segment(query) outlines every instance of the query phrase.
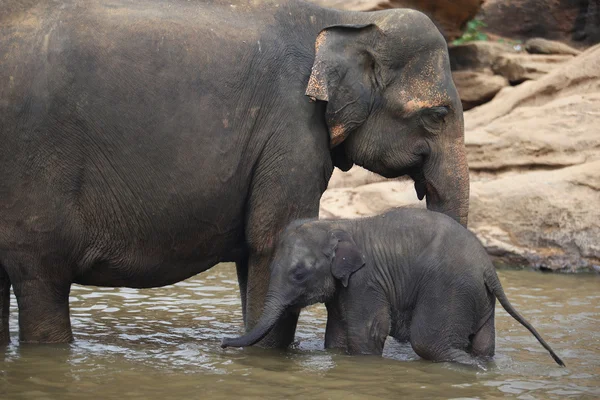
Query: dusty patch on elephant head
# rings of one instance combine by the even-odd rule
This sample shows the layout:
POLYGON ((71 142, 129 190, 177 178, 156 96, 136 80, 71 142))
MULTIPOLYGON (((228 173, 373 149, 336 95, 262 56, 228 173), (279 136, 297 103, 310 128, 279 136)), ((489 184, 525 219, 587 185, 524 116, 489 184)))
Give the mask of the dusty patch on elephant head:
POLYGON ((309 96, 312 101, 320 100, 325 101, 329 100, 328 92, 326 82, 324 76, 326 69, 326 65, 319 58, 319 49, 326 40, 326 31, 322 31, 317 37, 315 43, 315 59, 305 94, 307 96, 309 96))
POLYGON ((323 30, 317 36, 315 42, 315 51, 318 52, 320 47, 324 43, 326 39, 327 31, 323 30))
POLYGON ((328 94, 327 87, 324 80, 321 76, 321 67, 319 66, 323 63, 315 63, 309 80, 305 94, 307 96, 309 96, 312 101, 316 101, 317 99, 325 101, 328 101, 328 94))
POLYGON ((344 140, 345 136, 345 129, 343 125, 336 125, 331 128, 330 129, 330 147, 332 148, 336 146, 342 142, 344 140))
POLYGON ((434 106, 433 102, 426 100, 414 99, 407 102, 406 102, 405 106, 405 110, 409 113, 413 113, 425 108, 429 108, 434 106))

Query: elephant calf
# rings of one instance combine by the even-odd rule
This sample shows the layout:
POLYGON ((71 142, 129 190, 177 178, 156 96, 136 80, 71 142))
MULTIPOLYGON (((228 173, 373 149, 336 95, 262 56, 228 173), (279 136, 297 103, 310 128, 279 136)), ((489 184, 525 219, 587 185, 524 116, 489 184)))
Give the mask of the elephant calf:
POLYGON ((261 318, 255 328, 243 337, 224 339, 222 346, 240 347, 253 345, 263 338, 285 311, 305 307, 318 302, 326 302, 328 313, 325 348, 344 348, 351 354, 381 354, 388 334, 400 341, 409 341, 417 354, 422 358, 435 361, 451 361, 482 367, 481 360, 493 357, 495 350, 494 310, 496 297, 507 312, 531 332, 559 365, 565 365, 533 327, 512 307, 505 294, 487 253, 476 237, 454 220, 440 213, 415 209, 397 209, 374 217, 351 220, 303 220, 292 223, 281 236, 272 265, 268 299, 261 318))

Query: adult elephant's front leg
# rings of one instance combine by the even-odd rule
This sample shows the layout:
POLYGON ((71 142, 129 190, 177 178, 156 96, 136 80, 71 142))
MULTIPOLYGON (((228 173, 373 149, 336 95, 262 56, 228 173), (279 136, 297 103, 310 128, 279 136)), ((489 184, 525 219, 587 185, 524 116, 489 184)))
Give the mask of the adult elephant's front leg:
MULTIPOLYGON (((245 319, 247 332, 251 330, 259 320, 263 310, 264 302, 269 286, 270 266, 279 234, 290 222, 297 219, 318 217, 320 198, 325 189, 333 168, 329 159, 328 147, 324 146, 324 154, 311 154, 307 151, 301 151, 291 143, 286 158, 281 158, 281 148, 277 149, 278 160, 266 162, 258 169, 256 179, 254 179, 248 209, 246 229, 246 239, 250 253, 248 269, 245 319)), ((279 320, 272 330, 258 345, 264 347, 276 347, 283 348, 289 346, 293 341, 300 310, 289 310, 279 320)))

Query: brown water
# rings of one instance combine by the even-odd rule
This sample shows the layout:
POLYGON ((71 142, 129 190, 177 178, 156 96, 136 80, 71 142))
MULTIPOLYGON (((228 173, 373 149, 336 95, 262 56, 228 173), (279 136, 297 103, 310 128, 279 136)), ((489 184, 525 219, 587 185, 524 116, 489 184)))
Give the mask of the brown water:
POLYGON ((233 265, 221 265, 204 274, 173 286, 149 290, 101 288, 74 286, 71 295, 71 312, 75 342, 69 345, 26 346, 17 344, 16 311, 14 297, 11 317, 13 344, 0 352, 0 399, 117 399, 246 398, 269 399, 293 398, 320 399, 443 398, 488 398, 509 397, 522 399, 575 398, 600 398, 600 275, 556 275, 522 271, 500 271, 500 278, 511 301, 538 329, 568 365, 560 369, 529 333, 501 309, 497 309, 497 356, 487 372, 479 372, 446 363, 436 364, 419 359, 407 345, 401 345, 390 339, 386 345, 384 357, 353 357, 323 350, 325 316, 324 307, 320 305, 303 311, 296 336, 299 343, 287 352, 254 349, 221 349, 219 345, 222 337, 241 333, 241 313, 233 265))

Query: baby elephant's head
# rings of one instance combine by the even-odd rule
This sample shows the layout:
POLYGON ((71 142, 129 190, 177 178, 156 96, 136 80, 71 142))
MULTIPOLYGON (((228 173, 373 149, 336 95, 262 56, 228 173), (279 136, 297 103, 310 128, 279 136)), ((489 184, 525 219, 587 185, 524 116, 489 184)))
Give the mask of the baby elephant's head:
POLYGON ((279 241, 271 268, 269 288, 261 318, 255 327, 247 334, 239 338, 223 340, 222 347, 240 347, 251 346, 265 337, 284 313, 288 310, 301 308, 320 302, 326 302, 334 294, 337 282, 346 288, 351 275, 365 265, 365 258, 349 233, 340 229, 329 229, 327 223, 316 221, 300 221, 291 224, 284 232, 279 241))

